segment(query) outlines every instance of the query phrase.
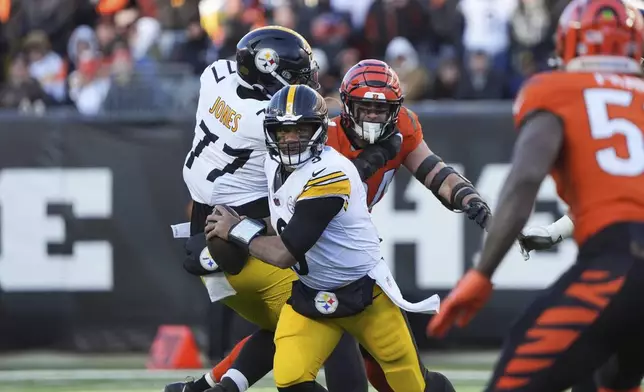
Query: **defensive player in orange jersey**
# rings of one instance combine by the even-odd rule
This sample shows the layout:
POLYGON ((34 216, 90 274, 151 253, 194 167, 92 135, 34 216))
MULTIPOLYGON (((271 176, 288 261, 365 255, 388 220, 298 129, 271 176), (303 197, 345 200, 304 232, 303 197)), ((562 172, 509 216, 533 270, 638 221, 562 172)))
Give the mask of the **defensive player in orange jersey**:
MULTIPOLYGON (((644 369, 637 366, 638 360, 629 360, 624 358, 634 356, 644 358, 644 352, 640 346, 630 346, 630 351, 623 351, 611 357, 594 375, 583 382, 572 387, 571 392, 604 392, 617 391, 642 392, 640 387, 644 374, 644 369)), ((574 227, 573 217, 565 214, 562 218, 547 226, 537 226, 525 228, 519 240, 524 255, 528 260, 530 250, 544 250, 549 249, 573 235, 574 227)))
MULTIPOLYGON (((385 194, 397 170, 404 166, 440 200, 444 206, 452 210, 462 211, 484 228, 490 215, 489 208, 469 181, 443 162, 441 158, 434 154, 423 139, 422 128, 416 114, 402 105, 403 96, 397 74, 385 63, 378 60, 363 60, 350 69, 345 76, 341 85, 340 92, 343 107, 341 114, 333 119, 335 126, 329 127, 327 144, 353 160, 365 183, 367 191, 367 203, 371 209, 385 194), (389 138, 402 138, 400 150, 393 154, 383 147, 380 155, 376 150, 379 145, 390 146, 389 138)), ((368 378, 371 384, 380 392, 391 392, 380 367, 367 352, 363 350, 368 378)), ((428 371, 428 386, 434 373, 428 371)))
MULTIPOLYGON (((450 210, 465 212, 469 218, 484 228, 490 216, 490 210, 471 183, 433 153, 423 139, 422 127, 415 113, 403 106, 403 96, 397 74, 384 62, 377 60, 363 60, 350 69, 345 75, 340 90, 343 107, 341 114, 333 119, 328 131, 328 144, 353 161, 366 185, 368 203, 371 208, 383 197, 397 170, 403 165, 420 181, 450 210)), ((381 368, 366 351, 362 350, 370 383, 380 392, 393 392, 381 368)), ((219 381, 225 373, 235 367, 233 363, 248 339, 244 339, 235 346, 230 355, 223 360, 204 377, 219 381)), ((419 364, 423 369, 430 391, 442 392, 455 390, 450 382, 440 373, 426 371, 419 359, 419 364)), ((335 350, 327 361, 343 361, 343 355, 351 354, 335 350)), ((341 384, 342 380, 327 380, 327 383, 341 384)))
POLYGON ((443 162, 441 158, 431 151, 423 138, 422 128, 416 114, 402 105, 403 97, 397 74, 385 63, 378 60, 363 60, 350 69, 344 77, 340 90, 343 108, 341 114, 332 120, 336 125, 329 127, 328 144, 353 161, 367 186, 368 206, 372 207, 383 197, 397 170, 403 165, 440 200, 447 209, 465 211, 470 219, 475 220, 481 227, 485 227, 490 210, 469 181, 443 162), (398 137, 402 139, 399 151, 393 153, 384 151, 379 155, 375 151, 380 144, 389 145, 388 139, 398 137))
POLYGON ((492 290, 491 277, 527 220, 542 180, 551 171, 560 196, 568 205, 575 222, 573 236, 579 247, 577 262, 567 271, 528 309, 511 330, 487 391, 559 392, 584 379, 614 355, 623 367, 644 371, 642 348, 644 344, 644 181, 644 81, 641 77, 640 61, 644 43, 644 20, 638 10, 620 0, 573 0, 560 17, 557 35, 557 50, 561 71, 536 75, 525 84, 515 103, 514 114, 519 134, 514 153, 512 169, 502 190, 494 220, 491 224, 479 265, 467 273, 442 304, 441 311, 429 324, 428 331, 435 336, 443 336, 453 324, 465 326, 485 304, 492 290))

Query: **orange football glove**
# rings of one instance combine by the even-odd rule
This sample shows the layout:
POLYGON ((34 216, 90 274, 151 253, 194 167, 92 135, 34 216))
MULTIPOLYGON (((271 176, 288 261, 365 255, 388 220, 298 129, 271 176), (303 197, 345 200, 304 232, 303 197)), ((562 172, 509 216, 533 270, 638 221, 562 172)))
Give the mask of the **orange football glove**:
POLYGON ((434 316, 427 327, 427 334, 432 336, 443 337, 455 322, 459 327, 463 327, 467 325, 481 308, 485 305, 491 295, 493 286, 489 279, 477 270, 471 269, 466 274, 458 283, 441 305, 439 313, 434 316))

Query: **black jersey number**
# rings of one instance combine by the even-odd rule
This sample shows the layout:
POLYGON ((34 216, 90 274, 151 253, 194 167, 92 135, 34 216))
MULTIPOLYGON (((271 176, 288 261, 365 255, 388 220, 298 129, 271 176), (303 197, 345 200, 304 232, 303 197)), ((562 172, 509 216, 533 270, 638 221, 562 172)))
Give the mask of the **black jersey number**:
MULTIPOLYGON (((250 158, 253 151, 252 149, 235 149, 224 143, 223 150, 224 153, 234 158, 232 162, 226 165, 221 169, 216 168, 209 173, 207 177, 208 181, 213 182, 218 178, 225 174, 234 174, 236 170, 244 166, 250 158)), ((202 119, 199 125, 201 129, 204 133, 204 137, 198 142, 194 149, 190 154, 185 164, 187 168, 191 168, 195 160, 210 143, 214 143, 220 138, 211 132, 202 119)))
POLYGON ((226 69, 220 69, 218 70, 216 66, 220 64, 220 62, 215 63, 211 68, 216 83, 219 83, 226 78, 226 76, 236 73, 232 66, 232 61, 228 60, 225 60, 226 64, 226 69))
MULTIPOLYGON (((304 261, 300 261, 294 266, 292 268, 298 275, 303 276, 308 274, 309 272, 309 268, 307 263, 306 260, 302 260, 304 261)), ((277 222, 277 227, 276 229, 277 231, 280 236, 287 225, 285 221, 281 218, 279 218, 277 222)))

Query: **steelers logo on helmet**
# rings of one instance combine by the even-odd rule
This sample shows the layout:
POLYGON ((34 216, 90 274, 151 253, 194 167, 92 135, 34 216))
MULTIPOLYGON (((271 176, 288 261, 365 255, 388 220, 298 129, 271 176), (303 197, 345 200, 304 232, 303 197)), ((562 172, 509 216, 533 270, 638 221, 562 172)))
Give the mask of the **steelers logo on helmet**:
POLYGON ((217 263, 213 260, 211 256, 207 247, 206 247, 201 251, 199 259, 201 265, 205 270, 210 271, 215 271, 218 267, 217 263))
POLYGON ((319 291, 315 298, 315 306, 318 311, 323 314, 330 314, 334 313, 337 309, 339 303, 335 294, 331 292, 319 291))
POLYGON ((256 53, 255 58, 255 64, 258 70, 263 73, 269 74, 277 70, 279 63, 279 57, 277 53, 273 49, 267 48, 262 48, 256 53))

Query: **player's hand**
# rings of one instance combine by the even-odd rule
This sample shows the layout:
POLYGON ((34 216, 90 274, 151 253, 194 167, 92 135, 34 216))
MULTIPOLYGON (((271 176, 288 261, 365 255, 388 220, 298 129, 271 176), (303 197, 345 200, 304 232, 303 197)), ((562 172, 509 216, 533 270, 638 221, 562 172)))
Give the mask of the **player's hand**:
POLYGON ((385 152, 385 156, 387 160, 391 160, 395 158, 399 153, 401 149, 403 137, 401 133, 396 129, 395 133, 389 137, 383 140, 376 143, 375 145, 381 147, 385 152))
POLYGON ((491 211, 488 205, 483 200, 478 197, 474 197, 468 201, 468 203, 464 206, 463 210, 467 215, 469 219, 475 221, 481 228, 485 229, 490 220, 491 215, 491 211))
POLYGON ((378 141, 375 143, 366 145, 358 156, 359 158, 380 163, 378 166, 383 166, 386 162, 395 158, 400 151, 402 144, 402 135, 397 131, 386 139, 378 141))
POLYGON ((397 131, 388 138, 379 142, 365 146, 358 156, 352 160, 360 175, 361 180, 365 181, 371 177, 378 170, 384 167, 388 162, 396 157, 400 151, 402 143, 402 135, 397 131))
POLYGON ((488 300, 492 292, 493 286, 488 277, 474 269, 470 269, 442 303, 439 313, 434 315, 427 327, 427 334, 432 336, 443 337, 454 324, 463 327, 467 325, 488 300))
POLYGON ((241 220, 238 214, 231 209, 224 206, 217 205, 214 208, 212 213, 207 216, 205 230, 206 239, 209 240, 218 237, 224 240, 228 240, 228 233, 233 226, 241 220))
POLYGON ((551 248, 558 243, 562 241, 562 237, 553 238, 547 227, 541 226, 536 226, 534 227, 530 227, 524 230, 522 234, 518 237, 518 241, 525 260, 528 260, 530 257, 529 253, 533 250, 546 250, 551 248))

